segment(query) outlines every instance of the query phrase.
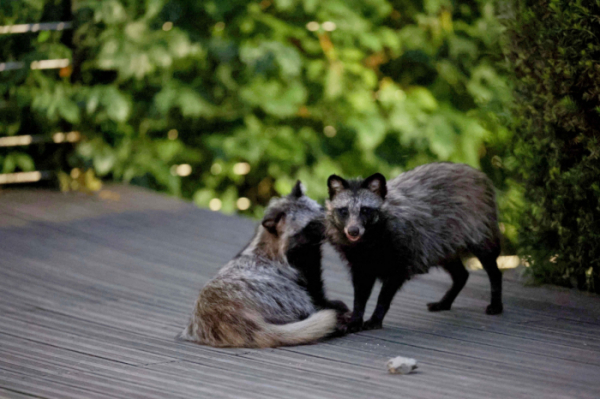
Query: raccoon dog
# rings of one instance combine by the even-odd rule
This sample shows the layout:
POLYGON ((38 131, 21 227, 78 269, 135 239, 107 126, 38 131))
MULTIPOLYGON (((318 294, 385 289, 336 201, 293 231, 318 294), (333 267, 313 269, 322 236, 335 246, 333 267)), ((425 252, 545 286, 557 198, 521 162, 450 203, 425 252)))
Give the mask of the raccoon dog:
POLYGON ((289 196, 271 201, 252 241, 212 279, 200 292, 188 327, 180 334, 180 338, 217 347, 270 347, 310 343, 335 332, 338 319, 336 308, 340 314, 349 311, 345 304, 338 301, 328 301, 325 297, 321 275, 321 244, 324 239, 324 209, 305 195, 299 181, 289 196))
POLYGON ((440 301, 427 304, 430 311, 448 310, 468 279, 468 273, 461 261, 461 255, 470 252, 480 260, 489 277, 491 285, 491 303, 486 310, 486 314, 498 314, 504 311, 501 298, 502 275, 497 266, 496 260, 500 252, 500 234, 498 226, 494 187, 485 174, 466 165, 447 163, 432 163, 415 168, 387 182, 381 174, 377 173, 363 180, 346 180, 333 174, 328 180, 329 198, 327 202, 326 233, 331 243, 349 264, 355 293, 353 313, 348 328, 349 332, 380 328, 394 296, 404 282, 414 275, 427 272, 430 266, 440 265, 451 274, 453 284, 440 301), (381 279, 382 285, 375 311, 370 319, 363 324, 364 310, 376 279, 381 279))

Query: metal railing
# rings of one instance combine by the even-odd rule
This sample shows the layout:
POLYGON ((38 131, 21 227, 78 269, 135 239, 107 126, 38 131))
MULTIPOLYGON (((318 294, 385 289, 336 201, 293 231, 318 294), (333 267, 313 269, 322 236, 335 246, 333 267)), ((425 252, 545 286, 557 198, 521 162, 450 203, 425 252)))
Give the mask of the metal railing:
MULTIPOLYGON (((57 132, 51 135, 30 135, 8 136, 0 137, 0 147, 8 147, 27 146, 38 143, 51 142, 58 144, 65 142, 73 143, 79 141, 81 137, 79 132, 73 131, 71 132, 57 132)), ((19 34, 31 32, 46 31, 60 31, 72 28, 72 22, 68 21, 54 22, 0 26, 0 35, 5 34, 19 34)), ((25 68, 28 66, 31 70, 54 69, 61 69, 70 66, 70 59, 51 59, 49 60, 36 60, 27 65, 23 62, 0 62, 0 72, 25 68)), ((31 171, 29 172, 21 172, 0 174, 0 185, 19 183, 29 183, 53 178, 54 173, 50 171, 31 171)))

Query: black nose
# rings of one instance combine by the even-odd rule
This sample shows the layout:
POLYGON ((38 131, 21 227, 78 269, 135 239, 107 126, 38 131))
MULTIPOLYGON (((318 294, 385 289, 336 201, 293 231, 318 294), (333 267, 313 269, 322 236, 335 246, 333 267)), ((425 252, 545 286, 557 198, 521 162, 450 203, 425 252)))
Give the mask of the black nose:
POLYGON ((352 226, 348 228, 348 234, 353 237, 357 237, 360 233, 360 231, 358 227, 356 226, 352 226))

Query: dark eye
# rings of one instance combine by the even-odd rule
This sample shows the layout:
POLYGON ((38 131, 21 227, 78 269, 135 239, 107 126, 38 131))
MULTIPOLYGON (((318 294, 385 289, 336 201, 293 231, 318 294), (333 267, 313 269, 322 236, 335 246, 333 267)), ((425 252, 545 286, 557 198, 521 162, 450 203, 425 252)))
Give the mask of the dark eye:
POLYGON ((342 207, 344 208, 337 208, 336 210, 339 216, 342 217, 347 217, 349 214, 348 208, 346 207, 342 207))
POLYGON ((369 217, 374 214, 374 209, 372 208, 365 207, 361 207, 360 212, 362 216, 369 217))

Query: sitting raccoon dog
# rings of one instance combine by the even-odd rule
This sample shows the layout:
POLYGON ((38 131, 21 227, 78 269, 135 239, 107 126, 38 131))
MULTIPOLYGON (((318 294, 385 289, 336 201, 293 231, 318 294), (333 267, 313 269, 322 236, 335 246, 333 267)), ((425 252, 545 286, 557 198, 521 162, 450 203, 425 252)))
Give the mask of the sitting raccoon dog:
POLYGON ((321 275, 321 245, 324 239, 324 211, 315 201, 305 196, 299 181, 289 196, 271 201, 253 239, 239 254, 219 271, 217 275, 200 292, 189 324, 179 338, 217 347, 271 347, 309 343, 333 333, 338 322, 338 314, 349 312, 347 306, 338 301, 328 301, 325 297, 321 275))
POLYGON ((379 172, 363 180, 346 180, 334 174, 328 178, 329 199, 327 203, 326 233, 331 243, 349 264, 355 293, 353 314, 348 325, 348 332, 380 328, 394 296, 404 282, 413 275, 427 272, 430 266, 440 265, 448 271, 454 281, 451 287, 439 302, 427 304, 430 311, 449 310, 454 300, 467 281, 468 273, 461 261, 461 255, 470 252, 478 258, 487 272, 491 285, 491 303, 486 310, 486 314, 498 314, 504 311, 501 298, 502 275, 497 266, 496 260, 500 252, 500 234, 498 226, 494 187, 484 174, 466 165, 447 163, 432 163, 415 168, 387 182, 379 172), (363 324, 364 310, 376 279, 381 279, 382 285, 375 311, 370 319, 363 324))

